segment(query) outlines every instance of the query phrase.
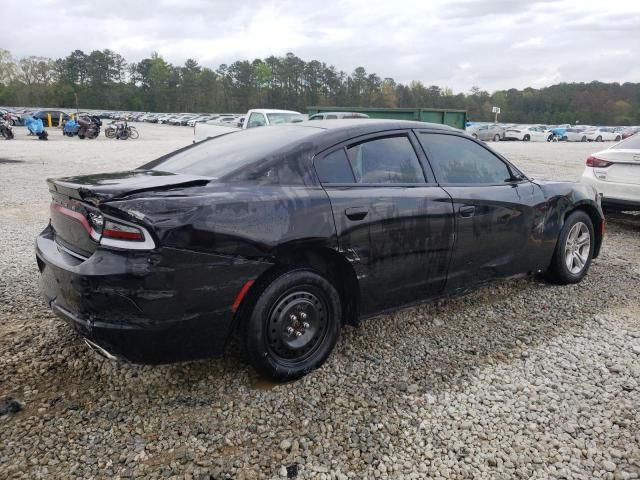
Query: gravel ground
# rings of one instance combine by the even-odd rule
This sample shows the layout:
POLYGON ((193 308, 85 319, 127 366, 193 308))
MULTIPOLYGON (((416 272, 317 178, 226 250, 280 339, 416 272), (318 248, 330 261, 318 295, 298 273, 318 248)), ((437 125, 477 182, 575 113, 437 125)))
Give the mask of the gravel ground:
MULTIPOLYGON (((49 197, 44 181, 45 177, 131 168, 191 141, 191 129, 141 124, 139 141, 65 139, 53 128, 48 143, 25 137, 23 129, 16 128, 17 140, 0 143, 0 401, 0 457, 0 478, 286 478, 492 478, 597 478, 622 479, 640 477, 640 216, 612 215, 603 250, 584 282, 575 286, 551 286, 532 278, 494 284, 460 298, 408 309, 367 321, 359 328, 345 328, 336 351, 324 367, 294 384, 274 385, 259 379, 233 351, 221 359, 154 367, 115 364, 94 354, 40 301, 32 241, 47 222, 49 197)), ((493 146, 535 177, 575 179, 579 176, 586 155, 600 147, 592 144, 502 143, 493 146)))

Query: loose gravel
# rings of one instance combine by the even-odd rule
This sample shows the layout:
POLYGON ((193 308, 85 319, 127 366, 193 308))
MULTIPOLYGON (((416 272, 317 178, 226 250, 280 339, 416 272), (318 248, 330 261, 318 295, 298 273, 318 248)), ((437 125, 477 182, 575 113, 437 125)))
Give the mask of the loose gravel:
MULTIPOLYGON (((29 138, 17 127, 17 139, 0 144, 0 403, 12 406, 0 410, 0 478, 158 478, 197 479, 312 478, 316 479, 510 478, 640 479, 640 216, 620 214, 610 217, 605 245, 584 282, 574 286, 552 286, 533 278, 500 282, 458 298, 409 309, 368 320, 358 328, 345 328, 335 352, 324 367, 297 382, 277 386, 259 378, 234 351, 220 359, 153 367, 111 363, 91 352, 68 326, 52 314, 39 297, 33 239, 47 223, 49 196, 43 180, 47 177, 132 168, 191 141, 191 129, 142 124, 136 141, 66 139, 53 128, 48 143, 29 138)), ((591 144, 501 143, 492 145, 534 176, 576 180, 587 154, 599 148, 591 144)))

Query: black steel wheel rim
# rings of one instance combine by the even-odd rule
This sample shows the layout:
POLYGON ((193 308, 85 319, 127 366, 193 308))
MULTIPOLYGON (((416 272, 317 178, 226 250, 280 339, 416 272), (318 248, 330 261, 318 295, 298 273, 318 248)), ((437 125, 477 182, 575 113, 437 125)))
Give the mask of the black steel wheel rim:
POLYGON ((306 361, 316 353, 323 343, 327 335, 329 310, 327 302, 323 293, 312 287, 305 287, 290 290, 281 295, 270 310, 266 325, 265 338, 267 348, 270 354, 285 363, 298 363, 306 361))

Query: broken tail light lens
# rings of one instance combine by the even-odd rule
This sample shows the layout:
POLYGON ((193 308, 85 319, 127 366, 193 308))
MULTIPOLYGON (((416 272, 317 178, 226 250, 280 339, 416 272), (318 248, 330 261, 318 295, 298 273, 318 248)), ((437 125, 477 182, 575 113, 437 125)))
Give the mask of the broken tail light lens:
POLYGON ((608 167, 613 164, 612 163, 598 158, 592 155, 591 155, 587 158, 586 162, 586 166, 590 167, 599 168, 604 168, 608 167))
POLYGON ((144 234, 141 229, 128 225, 122 224, 108 219, 104 222, 104 226, 102 230, 102 234, 103 238, 107 238, 119 240, 144 242, 145 238, 144 234))

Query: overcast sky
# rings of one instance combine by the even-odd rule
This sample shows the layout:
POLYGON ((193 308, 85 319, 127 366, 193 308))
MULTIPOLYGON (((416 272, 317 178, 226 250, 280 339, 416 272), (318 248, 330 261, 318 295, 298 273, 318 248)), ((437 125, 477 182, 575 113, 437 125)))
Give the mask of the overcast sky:
POLYGON ((73 2, 62 0, 40 0, 33 2, 3 0, 0 18, 0 47, 10 50, 15 57, 32 55, 58 58, 77 48, 86 51, 109 48, 121 54, 129 61, 137 61, 157 51, 172 63, 179 64, 191 56, 203 65, 215 68, 220 64, 293 52, 305 60, 317 59, 349 73, 358 65, 383 77, 392 77, 399 82, 417 80, 465 92, 475 85, 490 91, 503 88, 539 87, 563 81, 640 81, 640 0, 491 0, 414 0, 296 0, 292 1, 248 0, 187 0, 125 1, 85 0, 73 2))

